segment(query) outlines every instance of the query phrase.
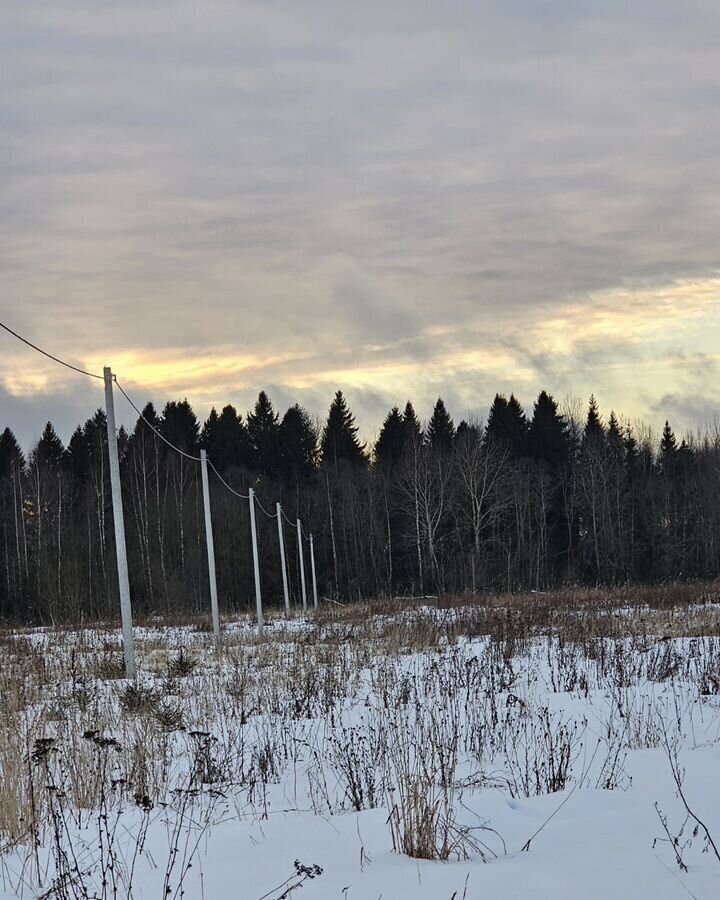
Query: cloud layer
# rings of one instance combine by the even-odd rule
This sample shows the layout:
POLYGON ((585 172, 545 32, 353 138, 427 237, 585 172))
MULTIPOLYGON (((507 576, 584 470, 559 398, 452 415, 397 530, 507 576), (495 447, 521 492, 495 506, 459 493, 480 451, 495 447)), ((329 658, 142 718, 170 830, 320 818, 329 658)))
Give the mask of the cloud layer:
MULTIPOLYGON (((248 405, 261 387, 271 387, 278 402, 299 400, 321 415, 337 387, 345 387, 369 437, 389 404, 413 397, 425 414, 439 393, 461 414, 484 411, 496 390, 516 390, 528 405, 538 389, 598 395, 603 407, 691 428, 720 405, 716 374, 720 300, 718 244, 720 197, 720 8, 715 2, 656 0, 594 4, 536 0, 354 3, 307 0, 267 3, 28 2, 0 11, 0 46, 4 76, 0 85, 0 293, 3 320, 56 353, 97 369, 108 361, 141 398, 187 395, 204 415, 212 402, 248 405)), ((3 338, 0 357, 0 424, 11 424, 27 442, 51 416, 64 432, 90 412, 87 389, 3 338)))

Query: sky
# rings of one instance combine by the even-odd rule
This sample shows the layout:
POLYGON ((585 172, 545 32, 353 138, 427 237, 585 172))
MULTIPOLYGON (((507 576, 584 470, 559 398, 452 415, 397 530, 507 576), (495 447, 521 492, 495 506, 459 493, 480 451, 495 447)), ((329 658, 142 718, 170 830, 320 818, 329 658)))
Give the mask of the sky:
MULTIPOLYGON (((718 0, 506 0, 502 3, 465 0, 274 0, 221 2, 0 0, 0 320, 52 353, 94 372, 109 364, 138 404, 188 397, 200 418, 229 401, 245 412, 264 388, 280 411, 296 401, 323 418, 336 389, 344 389, 364 437, 372 439, 390 406, 411 400, 425 419, 440 395, 456 419, 485 416, 494 394, 515 392, 528 410, 540 389, 585 405, 592 391, 606 419, 611 409, 659 428, 667 417, 679 433, 715 421, 720 409, 720 13, 718 0)), ((103 402, 102 383, 59 368, 0 332, 0 418, 27 447, 51 418, 64 439, 103 402)), ((132 423, 134 412, 118 397, 118 421, 132 423)))

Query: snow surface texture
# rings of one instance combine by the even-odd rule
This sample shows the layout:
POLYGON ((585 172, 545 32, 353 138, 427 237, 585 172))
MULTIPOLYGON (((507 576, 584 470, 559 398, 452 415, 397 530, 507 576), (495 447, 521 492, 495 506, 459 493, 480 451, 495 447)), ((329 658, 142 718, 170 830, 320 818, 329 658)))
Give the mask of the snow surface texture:
POLYGON ((134 686, 117 676, 117 635, 90 631, 71 633, 29 632, 4 636, 3 655, 3 736, 0 748, 0 897, 266 898, 336 898, 340 900, 506 898, 675 900, 720 898, 720 863, 703 827, 720 843, 720 640, 698 634, 697 621, 718 618, 713 608, 672 616, 673 635, 661 634, 643 606, 611 612, 620 629, 597 628, 607 611, 568 611, 565 624, 534 635, 510 609, 482 617, 478 609, 443 611, 421 607, 365 619, 278 622, 259 640, 248 625, 229 626, 221 654, 212 652, 207 634, 180 628, 139 630, 142 673, 134 686), (677 632, 682 620, 693 621, 693 637, 677 632), (700 821, 688 817, 682 796, 700 821))

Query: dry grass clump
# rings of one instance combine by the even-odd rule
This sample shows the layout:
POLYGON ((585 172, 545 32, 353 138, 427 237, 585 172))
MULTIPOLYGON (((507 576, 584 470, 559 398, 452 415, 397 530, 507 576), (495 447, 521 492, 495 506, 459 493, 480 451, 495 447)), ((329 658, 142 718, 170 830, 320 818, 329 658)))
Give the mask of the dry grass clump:
POLYGON ((0 848, 18 840, 37 847, 45 840, 56 798, 47 793, 48 766, 72 810, 96 811, 111 794, 120 802, 168 803, 183 786, 229 793, 259 818, 268 815, 272 787, 293 771, 294 806, 325 814, 387 805, 392 842, 399 852, 434 860, 503 852, 498 840, 461 821, 462 795, 492 785, 517 797, 563 790, 572 785, 615 790, 627 785, 622 762, 628 747, 660 746, 659 711, 682 695, 690 698, 678 717, 694 716, 693 701, 720 693, 720 624, 714 587, 668 586, 655 589, 569 590, 553 594, 445 598, 436 605, 401 600, 324 607, 303 621, 277 621, 260 636, 245 622, 227 624, 220 649, 214 647, 211 633, 198 627, 162 632, 156 623, 138 635, 139 678, 125 680, 116 632, 87 630, 32 631, 0 634, 0 708, 5 726, 0 733, 0 848), (590 704, 593 692, 606 698, 604 729, 596 747, 587 746, 587 723, 550 708, 540 697, 578 696, 590 704))
POLYGON ((344 606, 327 605, 315 614, 313 620, 320 633, 342 633, 346 640, 364 640, 381 631, 385 644, 396 647, 398 652, 436 649, 464 637, 492 636, 499 641, 513 640, 519 651, 530 639, 555 633, 567 641, 584 643, 599 638, 620 638, 631 634, 639 636, 720 636, 720 585, 672 583, 667 585, 613 588, 569 588, 561 591, 495 595, 446 595, 432 601, 403 599, 372 601, 344 606), (425 613, 428 604, 437 612, 432 618, 425 613))

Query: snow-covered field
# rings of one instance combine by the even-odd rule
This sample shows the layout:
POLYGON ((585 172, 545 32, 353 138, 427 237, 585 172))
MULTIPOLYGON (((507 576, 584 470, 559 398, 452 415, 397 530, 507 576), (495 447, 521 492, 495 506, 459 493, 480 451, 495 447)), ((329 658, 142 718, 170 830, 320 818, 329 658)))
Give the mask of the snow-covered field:
POLYGON ((4 633, 0 638, 0 898, 170 897, 264 900, 294 897, 353 900, 512 898, 672 900, 720 898, 720 647, 717 605, 570 602, 544 597, 502 606, 338 608, 306 621, 277 619, 259 639, 248 622, 227 624, 223 648, 216 654, 206 632, 187 627, 138 629, 141 673, 135 684, 121 677, 115 631, 4 633))

